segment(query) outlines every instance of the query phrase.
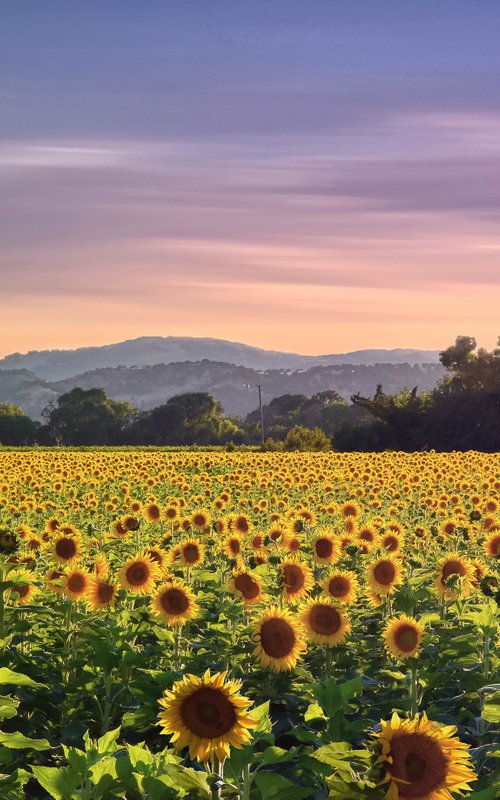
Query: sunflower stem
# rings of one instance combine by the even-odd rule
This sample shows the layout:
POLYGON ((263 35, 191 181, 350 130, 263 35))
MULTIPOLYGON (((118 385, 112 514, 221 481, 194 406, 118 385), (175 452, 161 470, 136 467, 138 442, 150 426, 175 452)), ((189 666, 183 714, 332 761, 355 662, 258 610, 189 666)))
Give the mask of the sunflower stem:
POLYGON ((410 684, 409 688, 410 692, 410 714, 411 718, 415 717, 418 711, 418 688, 417 665, 413 663, 410 669, 410 684))

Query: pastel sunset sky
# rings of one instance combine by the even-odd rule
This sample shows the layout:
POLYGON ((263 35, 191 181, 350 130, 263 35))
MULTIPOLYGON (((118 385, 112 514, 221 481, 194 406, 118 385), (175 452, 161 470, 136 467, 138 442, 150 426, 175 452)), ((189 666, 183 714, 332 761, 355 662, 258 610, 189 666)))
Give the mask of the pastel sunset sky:
POLYGON ((15 351, 103 344, 144 335, 212 336, 301 353, 331 353, 371 347, 445 348, 460 334, 474 335, 483 346, 493 347, 500 330, 500 3, 494 0, 190 0, 1 0, 0 19, 0 356, 15 351))

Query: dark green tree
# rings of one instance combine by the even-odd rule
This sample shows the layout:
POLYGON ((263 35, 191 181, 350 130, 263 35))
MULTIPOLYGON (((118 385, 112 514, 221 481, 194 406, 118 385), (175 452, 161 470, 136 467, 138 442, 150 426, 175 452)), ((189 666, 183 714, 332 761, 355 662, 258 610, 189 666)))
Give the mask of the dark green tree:
POLYGON ((88 390, 77 387, 57 398, 57 403, 45 410, 46 429, 51 440, 57 444, 70 445, 106 445, 123 443, 124 432, 129 426, 137 411, 127 402, 110 400, 102 389, 94 388, 88 390))
POLYGON ((0 404, 0 444, 5 445, 18 446, 29 445, 35 442, 37 430, 37 426, 18 406, 11 404, 0 404))

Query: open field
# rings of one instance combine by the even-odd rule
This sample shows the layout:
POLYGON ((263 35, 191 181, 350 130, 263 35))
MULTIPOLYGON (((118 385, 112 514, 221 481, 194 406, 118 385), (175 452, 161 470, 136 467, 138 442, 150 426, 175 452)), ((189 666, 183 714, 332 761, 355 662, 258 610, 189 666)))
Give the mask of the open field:
POLYGON ((284 454, 118 450, 72 451, 0 451, 0 642, 0 798, 14 800, 22 797, 94 800, 228 797, 249 800, 382 800, 447 800, 458 795, 485 800, 500 797, 498 771, 500 712, 498 629, 500 593, 500 456, 480 453, 284 454))

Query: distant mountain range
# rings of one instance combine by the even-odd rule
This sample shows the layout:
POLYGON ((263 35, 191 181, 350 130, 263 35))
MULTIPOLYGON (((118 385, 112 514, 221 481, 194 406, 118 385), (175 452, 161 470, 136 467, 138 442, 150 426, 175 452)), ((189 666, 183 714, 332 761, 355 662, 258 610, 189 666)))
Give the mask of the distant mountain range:
POLYGON ((170 397, 181 392, 210 391, 221 401, 227 414, 244 416, 257 407, 257 384, 262 383, 263 399, 266 404, 274 397, 288 393, 311 395, 326 389, 336 389, 345 400, 358 391, 364 395, 371 395, 379 382, 389 394, 416 385, 421 390, 432 389, 444 374, 437 351, 405 350, 364 350, 340 355, 306 356, 264 350, 222 340, 169 337, 145 337, 104 347, 81 348, 71 351, 33 351, 25 355, 13 354, 0 360, 0 402, 15 403, 33 418, 38 418, 43 408, 61 394, 76 386, 85 388, 100 387, 113 399, 126 400, 141 409, 148 409, 165 402, 170 397))
POLYGON ((408 349, 383 350, 379 349, 363 350, 340 354, 309 356, 262 349, 239 343, 210 338, 170 337, 143 337, 105 346, 80 348, 73 350, 55 350, 31 351, 26 354, 15 353, 0 359, 0 370, 25 369, 46 380, 55 381, 73 377, 81 373, 101 368, 124 366, 129 367, 150 366, 178 362, 207 360, 243 366, 259 370, 274 369, 305 369, 315 366, 346 364, 362 365, 410 363, 438 363, 439 352, 408 349))

